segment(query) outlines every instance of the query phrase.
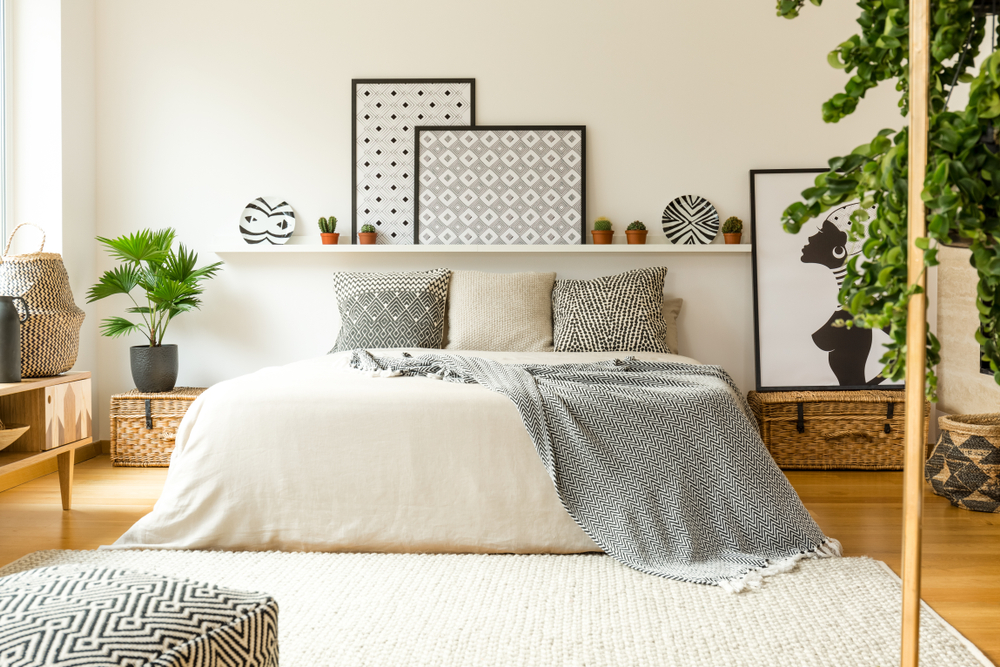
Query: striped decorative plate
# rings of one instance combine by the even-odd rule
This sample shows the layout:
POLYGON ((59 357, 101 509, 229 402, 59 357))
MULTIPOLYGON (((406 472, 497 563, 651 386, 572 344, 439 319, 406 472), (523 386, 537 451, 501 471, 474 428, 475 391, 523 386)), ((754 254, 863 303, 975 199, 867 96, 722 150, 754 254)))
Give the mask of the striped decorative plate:
POLYGON ((685 245, 708 244, 717 236, 719 229, 719 214, 713 205, 704 198, 692 195, 686 195, 677 198, 670 202, 663 211, 662 224, 666 236, 672 243, 685 245))

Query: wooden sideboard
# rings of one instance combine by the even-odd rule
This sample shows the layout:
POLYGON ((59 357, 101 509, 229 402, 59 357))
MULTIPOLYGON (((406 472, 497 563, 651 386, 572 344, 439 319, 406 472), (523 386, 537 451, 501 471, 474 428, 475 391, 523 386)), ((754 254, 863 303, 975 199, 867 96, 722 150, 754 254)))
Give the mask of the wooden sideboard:
POLYGON ((51 377, 26 379, 19 383, 0 383, 0 419, 6 425, 28 425, 30 429, 10 446, 0 451, 0 475, 27 467, 53 457, 57 459, 63 510, 71 509, 73 472, 75 450, 92 442, 92 424, 91 375, 86 371, 51 377))

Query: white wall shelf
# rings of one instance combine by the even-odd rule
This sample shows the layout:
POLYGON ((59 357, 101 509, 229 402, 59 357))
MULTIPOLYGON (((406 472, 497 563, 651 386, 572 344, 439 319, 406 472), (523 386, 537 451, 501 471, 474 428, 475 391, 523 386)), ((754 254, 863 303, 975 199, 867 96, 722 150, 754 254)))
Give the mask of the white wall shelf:
POLYGON ((272 254, 277 255, 303 253, 319 254, 324 253, 535 253, 573 253, 590 254, 613 253, 750 253, 752 245, 748 244, 718 244, 696 245, 655 244, 635 245, 622 244, 600 245, 555 245, 551 246, 529 245, 372 245, 347 244, 331 245, 289 243, 283 246, 238 244, 230 243, 213 250, 217 254, 272 254))

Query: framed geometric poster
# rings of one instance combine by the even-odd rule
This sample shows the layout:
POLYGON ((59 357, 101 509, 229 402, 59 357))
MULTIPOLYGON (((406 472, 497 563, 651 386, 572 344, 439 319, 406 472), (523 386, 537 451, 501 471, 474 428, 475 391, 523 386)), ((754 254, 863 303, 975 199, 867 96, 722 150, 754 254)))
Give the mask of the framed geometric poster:
MULTIPOLYGON (((816 174, 829 171, 825 169, 796 169, 792 170, 754 170, 750 171, 751 223, 755 331, 756 383, 758 391, 892 389, 902 385, 888 385, 881 375, 883 344, 890 340, 886 331, 833 326, 836 320, 852 318, 837 301, 849 259, 861 252, 862 242, 849 239, 850 215, 860 207, 856 201, 829 210, 804 225, 798 235, 785 232, 781 223, 782 212, 801 197, 801 192, 813 185, 816 174)), ((868 211, 871 220, 875 211, 874 207, 868 211)))
POLYGON ((585 126, 488 126, 451 128, 418 126, 416 135, 417 177, 414 217, 418 223, 418 243, 445 245, 575 245, 584 243, 585 217, 585 126))
POLYGON ((450 125, 469 126, 475 124, 475 79, 470 79, 353 79, 352 125, 353 191, 352 241, 357 243, 357 231, 365 224, 372 224, 378 232, 377 244, 414 244, 416 224, 412 217, 414 209, 414 128, 418 125, 450 125))

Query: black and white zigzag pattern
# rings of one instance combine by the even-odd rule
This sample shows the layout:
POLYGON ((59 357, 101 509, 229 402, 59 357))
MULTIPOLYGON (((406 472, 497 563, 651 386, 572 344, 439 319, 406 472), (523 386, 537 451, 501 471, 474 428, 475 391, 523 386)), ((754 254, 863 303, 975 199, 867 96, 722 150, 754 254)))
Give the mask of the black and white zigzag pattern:
POLYGON ((333 352, 364 348, 416 347, 441 348, 444 331, 445 308, 451 272, 445 268, 431 271, 386 273, 343 272, 334 273, 334 283, 342 324, 333 352))
POLYGON ((35 569, 0 578, 0 666, 13 667, 127 666, 132 667, 278 667, 277 603, 269 596, 127 570, 67 565, 35 569))
POLYGON ((646 573, 684 581, 732 587, 750 572, 816 552, 829 555, 838 548, 830 545, 762 444, 745 399, 721 367, 636 361, 632 358, 591 364, 514 366, 477 358, 432 353, 414 358, 377 358, 360 349, 352 355, 352 366, 363 371, 395 370, 404 375, 431 375, 451 381, 480 384, 512 399, 567 512, 603 550, 626 565, 646 573))
POLYGON ((719 214, 713 205, 704 198, 692 195, 685 195, 675 199, 668 204, 664 210, 662 218, 662 223, 665 234, 670 241, 675 244, 708 244, 717 236, 719 228, 719 214))
POLYGON ((79 347, 79 333, 85 317, 85 312, 75 304, 67 272, 59 254, 40 253, 33 255, 6 257, 0 264, 0 294, 23 297, 28 309, 27 318, 20 326, 21 372, 24 378, 52 376, 68 371, 76 363, 79 347))
POLYGON ((589 352, 593 351, 634 352, 646 351, 664 353, 671 352, 665 342, 667 326, 662 314, 663 290, 667 267, 651 267, 588 280, 559 280, 555 282, 552 298, 554 347, 557 352, 589 352))

